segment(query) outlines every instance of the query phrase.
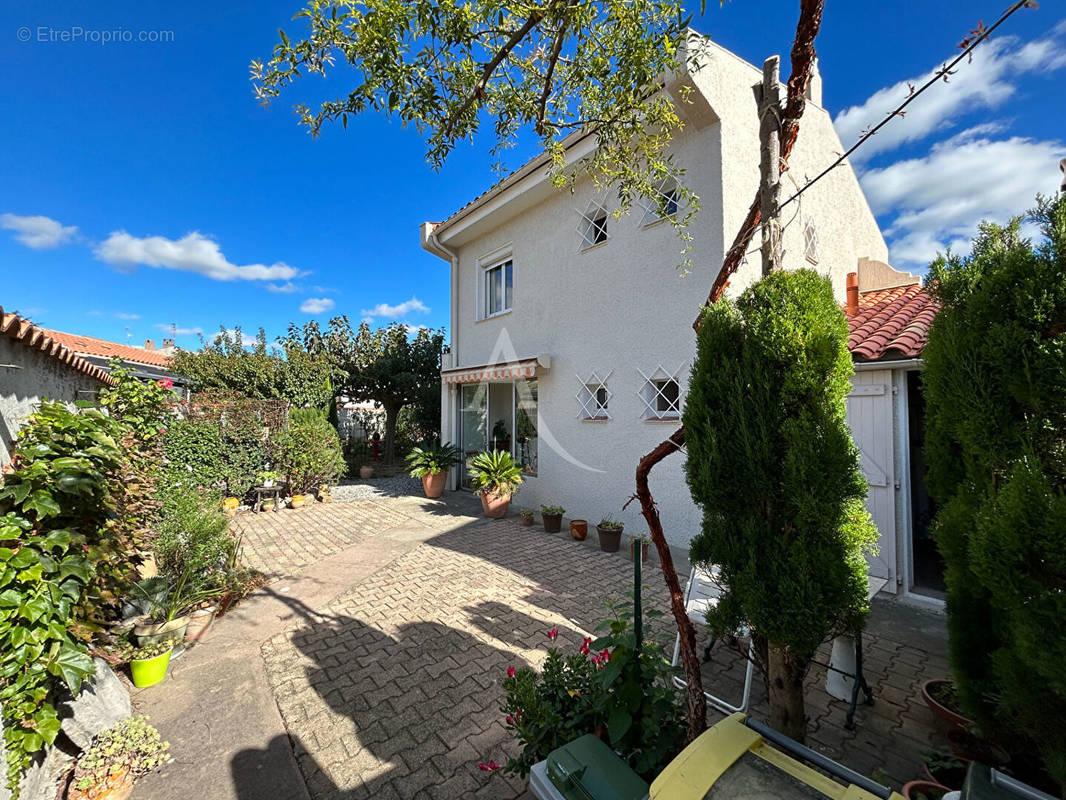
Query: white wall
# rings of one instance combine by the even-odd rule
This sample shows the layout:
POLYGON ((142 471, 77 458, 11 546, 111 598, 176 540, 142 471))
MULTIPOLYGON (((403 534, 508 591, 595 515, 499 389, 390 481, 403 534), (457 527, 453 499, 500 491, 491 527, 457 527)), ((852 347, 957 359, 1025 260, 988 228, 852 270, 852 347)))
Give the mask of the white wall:
MULTIPOLYGON (((680 367, 683 393, 696 347, 691 326, 753 197, 758 181, 758 121, 752 87, 761 80, 761 71, 712 44, 703 68, 694 79, 720 119, 701 129, 689 125, 672 144, 676 160, 687 169, 686 182, 701 199, 701 210, 688 230, 694 236, 691 272, 679 274, 681 243, 669 224, 642 225, 642 210, 609 223, 609 242, 581 252, 578 224, 592 197, 601 197, 614 209, 613 198, 598 193, 588 181, 579 182, 573 194, 561 189, 517 214, 500 211, 500 223, 468 241, 440 230, 440 241, 458 251, 458 270, 453 276, 453 322, 451 366, 470 367, 500 359, 501 342, 509 341, 518 359, 549 353, 552 368, 539 376, 541 429, 539 475, 529 478, 514 502, 521 507, 562 504, 570 517, 584 517, 593 522, 608 513, 624 521, 628 533, 646 530, 636 503, 621 511, 633 491, 637 461, 674 430, 678 422, 645 421, 640 370, 649 375, 660 364, 671 374, 680 367), (509 314, 478 321, 478 259, 509 248, 514 264, 514 308, 509 314), (594 370, 601 376, 610 371, 610 421, 580 421, 576 392, 594 370), (548 430, 562 447, 553 450, 545 441, 548 430)), ((843 302, 845 274, 856 269, 859 256, 887 259, 887 250, 849 167, 843 167, 804 197, 802 211, 815 218, 822 244, 818 271, 830 274, 839 298, 843 302)), ((701 522, 683 479, 683 455, 675 455, 656 467, 650 480, 670 542, 685 547, 701 522)), ((795 175, 814 174, 814 165, 828 163, 841 148, 825 111, 810 105, 793 160, 795 175)), ((802 221, 785 232, 786 266, 810 266, 802 256, 802 221)), ((454 386, 444 386, 444 438, 456 441, 454 386)), ((760 274, 759 257, 754 254, 746 270, 734 278, 728 293, 735 295, 760 274)))

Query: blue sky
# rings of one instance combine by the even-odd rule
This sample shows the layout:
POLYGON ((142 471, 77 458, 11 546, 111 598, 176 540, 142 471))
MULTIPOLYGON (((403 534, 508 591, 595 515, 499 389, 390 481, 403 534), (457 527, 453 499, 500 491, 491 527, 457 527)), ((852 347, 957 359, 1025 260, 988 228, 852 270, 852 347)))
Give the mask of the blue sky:
MULTIPOLYGON (((21 311, 47 327, 125 341, 159 340, 175 324, 180 345, 196 346, 196 329, 210 334, 222 324, 279 335, 290 321, 325 320, 336 314, 439 326, 448 318, 448 267, 419 248, 418 224, 443 218, 494 181, 486 143, 459 147, 439 174, 426 167, 419 135, 373 114, 328 130, 315 141, 296 123, 290 104, 319 97, 324 87, 306 79, 268 110, 256 104, 248 77, 249 60, 268 56, 281 26, 296 35, 297 0, 229 0, 225 3, 71 0, 62 3, 31 1, 0 7, 0 100, 6 112, 0 130, 0 306, 21 311), (167 31, 170 41, 94 43, 38 40, 78 27, 88 30, 167 31), (153 262, 181 263, 185 269, 152 267, 153 262)), ((1004 218, 1059 185, 1058 159, 1066 156, 1066 7, 1046 1, 1039 10, 1018 12, 971 64, 918 100, 910 114, 877 137, 856 163, 898 266, 919 269, 940 246, 964 243, 980 217, 1004 218)), ((952 0, 920 7, 903 0, 876 2, 830 2, 818 44, 826 103, 847 146, 911 82, 954 55, 957 42, 982 19, 990 24, 1007 0, 952 0)), ((712 1, 693 26, 753 63, 789 49, 798 2, 712 1)), ((340 74, 329 85, 343 89, 346 76, 340 74)), ((515 167, 530 151, 514 153, 515 167)))

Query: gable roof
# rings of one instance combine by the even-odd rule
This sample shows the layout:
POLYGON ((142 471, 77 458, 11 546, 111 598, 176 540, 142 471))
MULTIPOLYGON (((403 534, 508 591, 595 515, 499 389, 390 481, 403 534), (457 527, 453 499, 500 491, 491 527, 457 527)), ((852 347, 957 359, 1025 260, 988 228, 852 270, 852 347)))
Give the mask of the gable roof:
POLYGON ((915 284, 860 293, 857 311, 848 317, 850 332, 849 349, 856 360, 879 360, 887 357, 904 358, 918 358, 927 342, 930 327, 939 307, 935 299, 920 285, 915 284))
POLYGON ((50 330, 44 332, 71 350, 82 355, 99 357, 108 359, 116 357, 124 361, 165 368, 171 364, 171 357, 161 352, 142 349, 93 337, 50 330))
POLYGON ((28 347, 42 351, 47 356, 63 363, 109 386, 115 386, 115 380, 103 369, 90 363, 53 336, 51 332, 36 326, 31 322, 13 313, 5 313, 0 306, 0 336, 11 338, 28 347))

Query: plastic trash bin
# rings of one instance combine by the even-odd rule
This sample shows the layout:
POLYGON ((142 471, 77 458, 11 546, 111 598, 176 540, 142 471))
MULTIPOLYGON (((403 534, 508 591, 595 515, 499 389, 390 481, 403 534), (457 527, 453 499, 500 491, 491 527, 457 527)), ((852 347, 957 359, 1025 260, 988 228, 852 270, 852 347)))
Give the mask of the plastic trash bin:
POLYGON ((608 745, 594 735, 589 734, 551 752, 546 760, 532 766, 530 778, 530 790, 540 800, 646 800, 650 788, 608 745))
POLYGON ((973 762, 968 770, 961 795, 963 800, 1056 800, 1052 796, 1023 783, 985 765, 973 762))

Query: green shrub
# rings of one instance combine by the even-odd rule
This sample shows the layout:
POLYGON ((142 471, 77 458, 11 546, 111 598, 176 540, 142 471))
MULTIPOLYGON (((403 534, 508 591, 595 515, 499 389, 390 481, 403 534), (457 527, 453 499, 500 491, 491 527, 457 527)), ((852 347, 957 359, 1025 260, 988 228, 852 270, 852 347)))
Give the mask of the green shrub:
POLYGON ((224 446, 220 430, 215 423, 205 420, 185 420, 175 420, 168 428, 164 437, 163 454, 166 461, 168 473, 167 482, 207 489, 219 487, 223 480, 224 446))
POLYGON ((772 724, 796 740, 804 737, 803 676, 818 646, 830 636, 859 627, 868 610, 865 550, 872 546, 878 534, 863 505, 866 488, 844 412, 852 371, 847 322, 835 300, 829 280, 807 270, 774 273, 746 290, 735 303, 725 300, 706 308, 698 334, 698 351, 683 415, 687 447, 686 475, 693 498, 703 509, 703 528, 690 544, 692 561, 718 565, 724 594, 708 619, 717 635, 727 635, 746 623, 767 646, 772 724))
POLYGON ((79 758, 74 771, 73 783, 79 790, 87 792, 94 788, 103 786, 114 776, 124 771, 129 777, 130 782, 164 764, 168 756, 169 743, 162 741, 158 731, 147 722, 148 717, 139 715, 128 718, 97 734, 89 748, 79 758))
POLYGON ((1045 240, 1036 246, 1021 237, 1019 219, 1005 226, 982 224, 969 257, 939 258, 930 268, 928 287, 941 304, 925 350, 926 434, 929 490, 939 504, 935 537, 945 561, 951 661, 962 705, 984 730, 1016 754, 1037 746, 1055 780, 1066 786, 1066 659, 1066 445, 1066 198, 1041 202, 1034 219, 1041 224, 1045 240))
POLYGON ((277 444, 277 467, 287 478, 290 491, 296 494, 312 493, 319 486, 333 484, 345 472, 345 463, 337 431, 319 411, 304 408, 303 412, 316 411, 314 414, 306 413, 295 414, 288 429, 281 435, 277 444))
POLYGON ((514 460, 510 452, 493 450, 479 453, 470 460, 468 470, 473 488, 479 494, 493 493, 509 497, 517 492, 523 480, 521 468, 514 460))

